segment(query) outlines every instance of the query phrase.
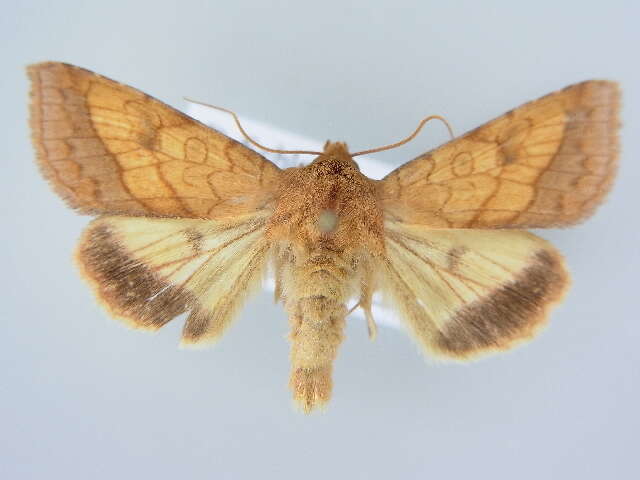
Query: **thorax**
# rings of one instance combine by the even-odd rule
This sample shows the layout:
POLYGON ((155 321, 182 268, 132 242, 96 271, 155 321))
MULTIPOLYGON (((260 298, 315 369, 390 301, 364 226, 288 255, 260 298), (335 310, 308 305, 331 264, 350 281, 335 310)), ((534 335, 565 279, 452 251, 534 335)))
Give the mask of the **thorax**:
POLYGON ((334 254, 351 256, 361 251, 373 255, 381 254, 384 248, 382 213, 376 190, 375 182, 361 173, 357 165, 343 149, 333 152, 329 151, 307 166, 283 170, 273 215, 268 222, 267 235, 270 241, 276 245, 288 248, 293 251, 312 255, 316 252, 330 252, 334 254))

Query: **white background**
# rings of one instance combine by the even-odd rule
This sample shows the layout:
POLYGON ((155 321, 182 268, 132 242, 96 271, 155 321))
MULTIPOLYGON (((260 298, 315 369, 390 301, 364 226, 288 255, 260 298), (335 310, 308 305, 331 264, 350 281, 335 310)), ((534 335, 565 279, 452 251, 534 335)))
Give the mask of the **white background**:
MULTIPOLYGON (((0 191, 2 258, 0 320, 0 478, 13 479, 213 478, 218 479, 424 478, 561 479, 638 478, 639 316, 637 307, 639 259, 639 132, 638 5, 632 1, 438 2, 277 2, 133 1, 75 2, 7 2, 0 17, 2 169, 0 191), (75 215, 53 194, 36 169, 28 137, 26 63, 50 59, 71 62, 135 86, 181 109, 184 95, 229 107, 245 115, 312 138, 346 140, 355 151, 391 142, 407 134, 424 114, 443 113, 460 133, 528 100, 586 78, 619 79, 624 91, 620 177, 606 204, 584 226, 543 232, 565 253, 574 281, 566 302, 554 311, 550 328, 529 346, 465 367, 429 365, 403 331, 384 328, 375 344, 368 341, 362 320, 351 321, 336 365, 334 397, 326 413, 307 417, 293 411, 287 386, 288 366, 285 313, 265 292, 252 299, 224 339, 213 349, 196 352, 178 349, 179 321, 155 335, 128 330, 101 311, 70 261, 72 249, 88 218, 75 215)), ((376 156, 398 165, 447 139, 445 129, 433 123, 412 145, 376 156)))

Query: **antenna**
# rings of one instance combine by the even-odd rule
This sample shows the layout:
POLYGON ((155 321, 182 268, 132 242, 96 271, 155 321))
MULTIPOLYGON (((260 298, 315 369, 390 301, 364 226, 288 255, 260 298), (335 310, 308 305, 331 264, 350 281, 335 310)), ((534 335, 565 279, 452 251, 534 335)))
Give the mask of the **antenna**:
POLYGON ((236 114, 232 111, 225 108, 208 104, 185 97, 184 99, 189 102, 221 111, 230 114, 233 118, 238 128, 247 141, 253 145, 263 150, 274 153, 285 154, 305 154, 320 155, 324 152, 307 151, 303 150, 280 150, 267 147, 260 144, 249 136, 242 126, 236 114))
POLYGON ((454 134, 452 129, 450 125, 447 120, 443 117, 438 115, 431 115, 421 120, 418 126, 413 133, 406 138, 398 142, 380 147, 362 151, 351 154, 352 158, 353 157, 366 154, 375 153, 392 149, 398 147, 407 143, 416 137, 426 123, 434 119, 439 120, 444 123, 447 128, 452 139, 454 138, 454 134))
MULTIPOLYGON (((194 100, 187 97, 183 97, 188 102, 217 110, 230 114, 233 118, 239 130, 246 140, 253 145, 263 150, 274 153, 285 154, 301 154, 322 155, 323 152, 300 150, 282 150, 270 148, 262 145, 251 138, 242 126, 237 115, 231 110, 221 107, 194 100)), ((455 137, 452 128, 446 119, 439 115, 432 115, 422 119, 413 133, 404 139, 398 142, 375 148, 361 151, 351 154, 352 157, 389 150, 403 145, 415 138, 422 129, 426 123, 432 120, 439 120, 444 123, 447 128, 452 139, 455 137)))

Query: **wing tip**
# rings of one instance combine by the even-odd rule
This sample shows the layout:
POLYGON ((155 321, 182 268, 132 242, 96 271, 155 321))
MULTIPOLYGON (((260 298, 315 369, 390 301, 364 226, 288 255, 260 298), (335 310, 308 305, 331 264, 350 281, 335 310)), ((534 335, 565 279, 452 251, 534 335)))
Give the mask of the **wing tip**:
POLYGON ((620 149, 620 131, 622 124, 620 117, 622 91, 619 83, 611 80, 589 80, 576 85, 582 87, 583 91, 591 87, 595 89, 587 92, 586 96, 590 99, 601 96, 606 99, 604 104, 608 113, 606 133, 606 138, 608 145, 604 154, 608 159, 606 170, 594 196, 583 203, 577 211, 577 215, 559 226, 563 227, 577 225, 587 220, 595 214, 611 192, 619 170, 620 149))
POLYGON ((51 164, 49 156, 44 143, 43 120, 42 106, 43 102, 41 72, 50 68, 73 67, 72 65, 56 62, 48 61, 29 65, 25 69, 30 82, 29 101, 29 121, 31 142, 36 154, 36 163, 42 175, 53 191, 71 208, 81 214, 95 214, 94 209, 79 202, 75 193, 61 182, 55 169, 51 164))

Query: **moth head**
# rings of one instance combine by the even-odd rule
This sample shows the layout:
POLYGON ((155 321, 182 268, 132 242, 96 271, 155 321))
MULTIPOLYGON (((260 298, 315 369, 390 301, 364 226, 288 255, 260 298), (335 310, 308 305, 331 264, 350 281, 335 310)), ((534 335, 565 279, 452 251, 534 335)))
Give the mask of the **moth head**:
POLYGON ((347 144, 344 142, 334 142, 327 140, 324 145, 323 152, 326 155, 346 156, 351 157, 348 150, 347 144))
POLYGON ((325 144, 322 153, 312 162, 315 164, 323 164, 332 165, 334 170, 338 173, 336 169, 341 170, 348 168, 354 168, 360 170, 357 164, 353 159, 345 142, 333 142, 328 140, 325 144))

